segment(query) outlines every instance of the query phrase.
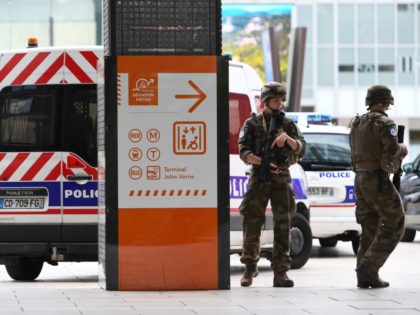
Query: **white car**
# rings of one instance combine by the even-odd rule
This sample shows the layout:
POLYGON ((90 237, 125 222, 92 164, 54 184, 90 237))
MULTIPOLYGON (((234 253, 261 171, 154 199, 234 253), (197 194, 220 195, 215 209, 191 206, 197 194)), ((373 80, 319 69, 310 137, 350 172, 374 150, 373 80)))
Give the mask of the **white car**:
POLYGON ((354 185, 355 174, 352 170, 349 141, 349 128, 342 126, 312 124, 316 122, 321 123, 328 120, 328 116, 312 114, 305 125, 299 124, 307 144, 305 156, 299 163, 305 171, 308 182, 308 195, 310 202, 311 215, 310 220, 313 237, 318 238, 322 247, 334 247, 338 241, 351 241, 354 254, 358 250, 361 227, 356 221, 355 214, 355 203, 356 199, 354 185))

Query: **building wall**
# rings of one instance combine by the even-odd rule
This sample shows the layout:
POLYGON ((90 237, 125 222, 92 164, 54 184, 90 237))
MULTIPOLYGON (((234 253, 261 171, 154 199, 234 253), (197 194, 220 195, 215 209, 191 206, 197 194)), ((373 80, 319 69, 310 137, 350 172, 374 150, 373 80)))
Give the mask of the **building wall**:
POLYGON ((300 0, 294 2, 292 17, 292 26, 307 26, 307 37, 302 95, 302 105, 314 106, 315 110, 328 113, 337 118, 339 123, 345 124, 357 113, 361 114, 366 112, 364 101, 367 88, 375 84, 386 84, 392 89, 396 104, 388 113, 397 121, 406 125, 407 137, 411 143, 410 159, 415 157, 420 151, 420 68, 420 2, 416 0, 327 0, 300 0))
POLYGON ((85 45, 97 45, 97 33, 96 10, 97 0, 0 0, 0 50, 15 49, 26 47, 28 37, 37 37, 41 46, 85 45))
MULTIPOLYGON (((408 90, 418 87, 420 83, 420 60, 419 55, 420 33, 419 29, 420 17, 420 5, 418 1, 389 1, 385 0, 377 1, 308 1, 302 0, 295 3, 292 19, 293 26, 306 26, 308 30, 306 50, 303 96, 304 101, 308 103, 315 103, 316 107, 321 106, 318 101, 319 97, 326 98, 323 94, 329 91, 334 102, 344 99, 340 96, 354 97, 360 94, 357 90, 365 91, 368 87, 374 84, 385 84, 391 86, 396 93, 400 89, 399 95, 409 108, 414 110, 415 115, 420 116, 420 112, 414 102, 418 95, 404 95, 408 90), (355 89, 354 93, 349 93, 350 89, 355 89)), ((340 116, 346 116, 348 112, 347 107, 334 112, 340 116)), ((353 109, 359 108, 355 104, 353 109)))

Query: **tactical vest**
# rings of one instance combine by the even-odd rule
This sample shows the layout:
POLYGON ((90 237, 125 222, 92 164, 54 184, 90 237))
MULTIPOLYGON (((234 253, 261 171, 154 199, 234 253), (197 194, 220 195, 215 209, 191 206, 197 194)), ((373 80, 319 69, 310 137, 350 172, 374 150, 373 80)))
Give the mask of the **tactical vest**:
POLYGON ((351 146, 351 157, 353 163, 357 163, 363 161, 377 161, 379 165, 381 155, 381 151, 380 140, 375 129, 375 120, 373 116, 368 114, 364 114, 363 116, 355 118, 352 124, 350 136, 351 146))
POLYGON ((351 157, 353 166, 355 170, 372 170, 380 168, 389 173, 395 173, 399 168, 399 160, 388 156, 382 152, 381 140, 381 136, 387 126, 387 122, 384 118, 384 115, 376 112, 370 112, 360 117, 359 116, 355 117, 351 124, 350 140, 351 150, 351 157))

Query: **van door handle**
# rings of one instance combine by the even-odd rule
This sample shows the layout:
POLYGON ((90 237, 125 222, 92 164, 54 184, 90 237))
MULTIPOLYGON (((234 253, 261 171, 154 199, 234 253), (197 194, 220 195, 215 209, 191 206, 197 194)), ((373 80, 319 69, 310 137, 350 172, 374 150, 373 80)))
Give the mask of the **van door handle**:
POLYGON ((74 181, 88 180, 92 180, 92 176, 90 175, 70 175, 66 178, 69 180, 74 181))

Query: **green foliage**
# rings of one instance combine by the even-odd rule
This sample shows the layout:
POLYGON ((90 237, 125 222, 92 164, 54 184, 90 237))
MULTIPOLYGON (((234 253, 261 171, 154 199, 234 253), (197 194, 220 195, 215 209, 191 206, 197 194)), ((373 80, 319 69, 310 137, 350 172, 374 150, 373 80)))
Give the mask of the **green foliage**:
POLYGON ((267 30, 269 26, 275 27, 279 45, 280 67, 282 81, 286 80, 287 73, 289 40, 290 28, 290 16, 286 15, 272 16, 254 17, 250 16, 232 17, 229 22, 234 26, 234 31, 227 33, 223 33, 223 52, 232 54, 232 60, 241 61, 246 63, 253 67, 258 73, 263 81, 265 81, 264 58, 262 47, 262 33, 267 30))
POLYGON ((257 71, 263 81, 265 81, 264 64, 264 60, 263 53, 261 49, 256 49, 256 45, 248 44, 247 45, 226 47, 227 51, 232 54, 232 59, 236 61, 241 61, 247 63, 257 71))

